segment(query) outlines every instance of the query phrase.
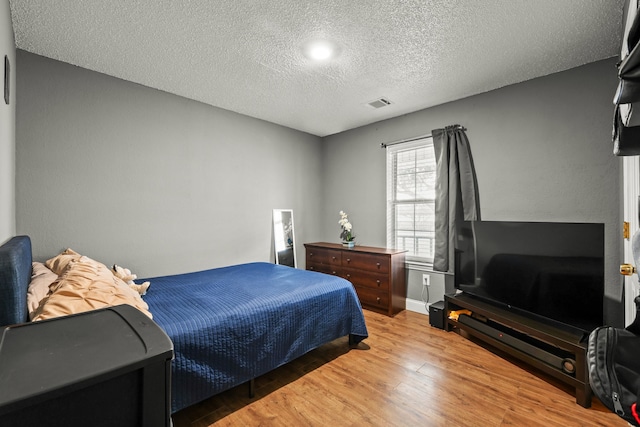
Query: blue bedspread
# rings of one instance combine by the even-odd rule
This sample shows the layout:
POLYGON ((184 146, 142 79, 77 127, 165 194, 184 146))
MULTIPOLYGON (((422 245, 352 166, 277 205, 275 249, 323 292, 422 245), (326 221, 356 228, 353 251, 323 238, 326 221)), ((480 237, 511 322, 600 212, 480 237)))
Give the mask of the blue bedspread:
POLYGON ((251 263, 186 274, 145 279, 152 283, 145 298, 156 322, 164 329, 174 343, 175 359, 172 365, 172 413, 268 372, 334 339, 351 334, 357 343, 368 335, 360 304, 351 283, 338 277, 266 263, 251 263))

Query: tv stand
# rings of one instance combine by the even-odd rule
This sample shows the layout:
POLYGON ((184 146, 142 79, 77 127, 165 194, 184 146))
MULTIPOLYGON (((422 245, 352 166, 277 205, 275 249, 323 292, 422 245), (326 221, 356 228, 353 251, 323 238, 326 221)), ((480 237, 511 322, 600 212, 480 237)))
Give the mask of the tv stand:
POLYGON ((586 361, 586 340, 584 334, 572 333, 475 298, 464 293, 453 295, 445 295, 445 330, 457 332, 464 336, 470 335, 494 347, 567 384, 575 389, 576 402, 586 408, 590 407, 592 394, 589 382, 586 361), (473 315, 462 315, 456 320, 450 319, 450 312, 469 309, 473 315))

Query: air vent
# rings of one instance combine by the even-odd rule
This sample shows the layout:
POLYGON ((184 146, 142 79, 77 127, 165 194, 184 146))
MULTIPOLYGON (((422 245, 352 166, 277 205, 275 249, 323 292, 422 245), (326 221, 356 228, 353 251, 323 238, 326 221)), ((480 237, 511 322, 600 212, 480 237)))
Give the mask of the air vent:
POLYGON ((388 106, 391 104, 391 101, 385 98, 380 98, 366 104, 371 107, 376 109, 388 106))

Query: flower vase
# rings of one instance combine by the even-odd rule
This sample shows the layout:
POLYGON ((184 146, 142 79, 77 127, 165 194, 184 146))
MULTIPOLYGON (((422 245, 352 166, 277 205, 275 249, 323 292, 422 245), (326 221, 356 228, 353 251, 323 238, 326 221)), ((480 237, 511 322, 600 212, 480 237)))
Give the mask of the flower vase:
POLYGON ((353 241, 343 241, 342 243, 343 247, 352 248, 355 246, 355 241, 351 240, 353 241))

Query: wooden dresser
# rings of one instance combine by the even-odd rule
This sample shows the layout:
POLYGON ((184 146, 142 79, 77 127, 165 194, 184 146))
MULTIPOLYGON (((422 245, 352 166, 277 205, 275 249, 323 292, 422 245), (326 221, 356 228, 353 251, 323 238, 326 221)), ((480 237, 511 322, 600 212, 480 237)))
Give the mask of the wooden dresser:
POLYGON ((349 280, 354 286, 363 307, 392 316, 405 309, 406 297, 405 251, 385 248, 358 246, 351 248, 344 247, 340 244, 320 242, 321 243, 306 243, 306 269, 339 276, 349 280))

